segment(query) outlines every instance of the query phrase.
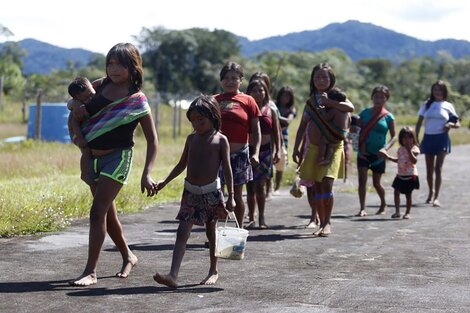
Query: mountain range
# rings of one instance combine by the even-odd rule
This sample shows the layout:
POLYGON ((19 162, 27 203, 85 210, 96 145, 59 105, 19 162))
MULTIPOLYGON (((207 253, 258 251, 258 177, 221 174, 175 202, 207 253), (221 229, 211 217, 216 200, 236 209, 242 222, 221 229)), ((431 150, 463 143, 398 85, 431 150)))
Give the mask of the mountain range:
MULTIPOLYGON (((251 41, 244 37, 238 37, 241 48, 241 54, 246 57, 252 57, 262 52, 279 50, 286 51, 320 51, 335 48, 341 48, 354 61, 367 58, 383 58, 395 63, 403 61, 414 57, 425 56, 435 57, 441 51, 445 51, 455 58, 459 58, 470 55, 470 42, 464 40, 446 39, 434 41, 424 41, 372 24, 352 20, 342 23, 332 23, 320 29, 291 33, 281 36, 277 36, 251 41)), ((76 68, 88 64, 95 53, 84 49, 66 49, 33 39, 26 39, 18 42, 21 47, 29 53, 23 58, 24 66, 23 70, 24 74, 38 73, 43 74, 48 74, 54 69, 68 68, 69 62, 74 62, 76 68)))

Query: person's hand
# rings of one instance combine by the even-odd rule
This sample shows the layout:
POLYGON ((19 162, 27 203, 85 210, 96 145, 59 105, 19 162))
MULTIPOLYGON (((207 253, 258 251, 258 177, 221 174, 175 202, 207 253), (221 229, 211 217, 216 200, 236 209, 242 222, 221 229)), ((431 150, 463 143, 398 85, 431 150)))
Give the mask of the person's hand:
POLYGON ((377 154, 380 158, 387 159, 388 159, 388 154, 386 149, 384 148, 383 148, 379 150, 377 154))
POLYGON ((301 152, 298 150, 294 150, 292 156, 293 162, 297 164, 298 165, 300 164, 301 158, 301 152))
POLYGON ((88 112, 87 112, 85 107, 82 103, 78 101, 74 101, 72 104, 72 114, 74 119, 78 121, 82 121, 88 116, 88 112))
POLYGON ((251 156, 250 157, 250 162, 253 168, 254 167, 255 167, 259 165, 259 159, 258 155, 253 155, 251 156))
POLYGON ((229 194, 228 198, 226 202, 226 210, 230 212, 233 212, 236 205, 236 203, 233 197, 233 194, 229 194))
POLYGON ((448 132, 450 130, 451 126, 451 124, 449 123, 447 123, 445 124, 443 130, 444 128, 444 131, 448 132))
POLYGON ((87 140, 85 138, 81 137, 76 137, 74 138, 74 142, 78 147, 82 148, 86 148, 88 144, 87 140))
POLYGON ((276 164, 280 161, 279 152, 276 152, 273 157, 273 164, 276 164))
POLYGON ((158 193, 157 184, 150 176, 151 175, 146 175, 142 177, 141 182, 141 193, 144 193, 146 190, 147 192, 147 197, 151 197, 157 194, 158 193))
POLYGON ((165 187, 166 185, 165 181, 160 181, 156 183, 156 187, 157 191, 159 191, 165 187))
POLYGON ((367 156, 369 155, 367 152, 363 151, 359 151, 358 154, 358 158, 365 160, 367 160, 367 156))

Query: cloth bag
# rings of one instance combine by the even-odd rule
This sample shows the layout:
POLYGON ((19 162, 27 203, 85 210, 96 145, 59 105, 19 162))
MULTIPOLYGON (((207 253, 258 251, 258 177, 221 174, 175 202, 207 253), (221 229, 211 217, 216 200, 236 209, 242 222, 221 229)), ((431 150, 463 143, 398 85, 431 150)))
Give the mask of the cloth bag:
POLYGON ((249 231, 240 227, 236 218, 233 212, 229 212, 223 226, 219 226, 216 228, 215 247, 215 256, 219 258, 229 259, 236 260, 240 260, 244 258, 245 249, 248 235, 249 231), (236 227, 231 227, 227 226, 228 219, 231 214, 236 224, 236 227))
POLYGON ((290 190, 290 194, 294 197, 297 198, 301 198, 305 192, 305 187, 301 185, 300 184, 300 179, 299 174, 296 174, 292 185, 290 190))

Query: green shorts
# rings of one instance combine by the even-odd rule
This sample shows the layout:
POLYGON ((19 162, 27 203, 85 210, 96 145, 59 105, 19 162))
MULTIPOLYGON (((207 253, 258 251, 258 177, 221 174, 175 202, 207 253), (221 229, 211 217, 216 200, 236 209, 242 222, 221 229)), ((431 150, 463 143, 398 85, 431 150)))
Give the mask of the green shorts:
POLYGON ((92 177, 94 181, 98 181, 99 177, 102 175, 110 178, 122 184, 126 184, 128 178, 131 170, 132 161, 133 153, 133 148, 125 148, 123 149, 117 149, 110 153, 103 156, 97 157, 92 157, 92 177))

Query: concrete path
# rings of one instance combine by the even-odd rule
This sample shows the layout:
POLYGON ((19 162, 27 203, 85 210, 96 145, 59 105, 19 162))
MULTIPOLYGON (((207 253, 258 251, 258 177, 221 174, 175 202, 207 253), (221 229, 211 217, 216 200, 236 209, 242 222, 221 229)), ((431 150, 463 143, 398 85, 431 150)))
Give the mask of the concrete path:
POLYGON ((108 238, 105 242, 99 264, 99 280, 97 285, 87 288, 69 287, 66 282, 80 274, 86 261, 88 228, 85 222, 59 233, 28 237, 0 239, 0 312, 209 312, 470 312, 470 216, 469 205, 470 145, 453 147, 453 152, 446 158, 440 209, 423 204, 427 193, 423 156, 418 160, 422 188, 413 195, 416 206, 412 208, 412 220, 392 220, 393 206, 393 191, 390 186, 396 170, 395 164, 388 163, 389 172, 384 178, 389 206, 385 215, 379 216, 373 215, 380 201, 375 193, 368 193, 367 200, 369 217, 359 218, 353 215, 359 211, 355 176, 347 183, 335 182, 336 200, 332 223, 333 233, 329 238, 315 238, 311 236, 312 231, 304 228, 310 216, 306 198, 295 199, 284 190, 269 202, 266 215, 270 230, 250 230, 245 259, 240 261, 219 260, 220 279, 215 286, 201 286, 197 283, 206 276, 208 269, 208 250, 204 248, 205 235, 202 227, 194 228, 179 276, 180 289, 174 290, 156 284, 151 277, 155 271, 165 272, 169 270, 177 223, 174 219, 178 209, 178 204, 162 204, 138 214, 122 216, 127 239, 140 261, 128 279, 119 279, 112 276, 120 267, 120 256, 108 238))

